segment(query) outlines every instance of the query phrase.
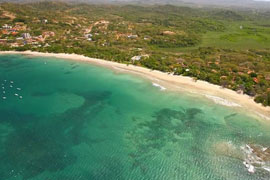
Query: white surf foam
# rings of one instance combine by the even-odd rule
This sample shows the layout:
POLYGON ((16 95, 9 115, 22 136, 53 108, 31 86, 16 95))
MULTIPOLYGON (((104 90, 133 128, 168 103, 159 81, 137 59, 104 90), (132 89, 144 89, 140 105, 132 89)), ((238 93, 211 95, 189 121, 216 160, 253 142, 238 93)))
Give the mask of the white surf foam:
POLYGON ((257 115, 266 120, 270 120, 270 117, 264 115, 260 113, 256 112, 257 115))
POLYGON ((166 88, 156 83, 152 83, 153 86, 157 87, 161 90, 163 91, 167 89, 166 88))
POLYGON ((266 161, 264 161, 261 157, 266 155, 269 153, 265 152, 268 148, 257 145, 256 144, 256 148, 261 149, 258 154, 258 149, 257 152, 250 146, 246 144, 247 145, 241 146, 241 150, 243 151, 245 158, 243 163, 247 169, 249 173, 256 173, 254 172, 258 169, 263 169, 266 171, 270 172, 270 163, 266 161))
POLYGON ((242 106, 238 104, 227 100, 216 96, 208 95, 207 94, 204 96, 212 100, 217 104, 220 104, 225 106, 234 107, 240 107, 242 106))

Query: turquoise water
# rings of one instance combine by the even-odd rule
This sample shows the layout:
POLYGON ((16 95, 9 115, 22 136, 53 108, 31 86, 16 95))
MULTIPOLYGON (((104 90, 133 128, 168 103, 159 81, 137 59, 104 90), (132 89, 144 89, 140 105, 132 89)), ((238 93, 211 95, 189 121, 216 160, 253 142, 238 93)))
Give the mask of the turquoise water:
POLYGON ((268 122, 248 116, 235 109, 215 104, 208 100, 183 93, 177 94, 165 91, 161 91, 150 82, 141 78, 126 74, 120 74, 109 69, 85 63, 44 57, 30 57, 19 55, 1 55, 0 60, 0 82, 2 89, 0 103, 0 180, 19 180, 23 179, 38 180, 67 180, 122 179, 135 180, 139 179, 190 180, 233 180, 270 179, 270 173, 260 167, 256 168, 255 174, 249 173, 243 164, 244 154, 240 147, 246 144, 259 145, 263 147, 270 147, 270 126, 268 122))

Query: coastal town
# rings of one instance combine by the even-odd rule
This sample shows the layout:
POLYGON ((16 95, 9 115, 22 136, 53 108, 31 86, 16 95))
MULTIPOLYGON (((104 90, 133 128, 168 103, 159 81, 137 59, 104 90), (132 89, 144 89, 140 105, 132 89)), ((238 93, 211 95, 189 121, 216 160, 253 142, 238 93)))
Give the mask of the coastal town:
POLYGON ((269 50, 270 44, 270 28, 264 24, 270 23, 265 12, 260 12, 252 17, 245 11, 239 13, 232 11, 217 10, 213 11, 207 10, 201 10, 184 7, 165 6, 157 7, 122 6, 109 7, 100 5, 90 5, 80 4, 72 6, 68 4, 57 2, 43 2, 39 3, 21 4, 20 10, 13 3, 3 3, 0 8, 0 51, 25 51, 29 50, 40 52, 76 54, 127 64, 132 64, 176 75, 190 76, 195 80, 203 80, 253 97, 255 101, 266 106, 270 105, 270 54, 269 50), (53 11, 54 16, 50 15, 53 11))
MULTIPOLYGON (((0 44, 4 44, 9 46, 12 47, 22 47, 26 45, 32 45, 33 48, 41 47, 45 47, 49 46, 49 44, 45 42, 48 41, 49 38, 55 36, 55 32, 49 31, 42 32, 42 34, 37 36, 31 36, 31 34, 27 32, 27 25, 23 24, 25 23, 18 22, 13 25, 4 24, 0 29, 1 33, 0 33, 2 38, 0 40, 0 44)), ((47 20, 44 20, 44 22, 47 22, 47 20)))
MULTIPOLYGON (((35 33, 31 34, 32 30, 27 25, 22 22, 17 22, 12 24, 4 24, 0 29, 0 33, 1 37, 0 41, 0 45, 7 46, 11 48, 15 48, 26 47, 34 49, 41 48, 45 48, 50 47, 50 44, 60 40, 55 37, 56 33, 53 31, 40 31, 39 34, 35 33)), ((68 37, 70 41, 72 39, 75 41, 80 41, 97 42, 100 36, 100 32, 92 33, 93 27, 98 27, 99 30, 101 30, 101 34, 107 35, 106 31, 110 21, 101 20, 94 22, 87 27, 83 27, 79 24, 76 25, 76 27, 80 27, 81 31, 80 35, 76 36, 72 35, 68 37)), ((138 36, 137 34, 126 33, 126 34, 114 32, 115 34, 115 39, 118 40, 122 38, 133 40, 137 40, 138 36)), ((131 59, 133 62, 141 60, 143 58, 147 58, 150 56, 146 54, 134 56, 131 59)), ((47 18, 42 20, 38 20, 38 22, 46 26, 48 22, 47 18)), ((69 30, 59 38, 68 39, 66 35, 70 34, 70 30, 69 30)), ((102 47, 110 45, 105 39, 101 45, 102 47)), ((142 49, 138 47, 138 51, 142 51, 142 49)), ((143 40, 147 40, 146 36, 143 40)))

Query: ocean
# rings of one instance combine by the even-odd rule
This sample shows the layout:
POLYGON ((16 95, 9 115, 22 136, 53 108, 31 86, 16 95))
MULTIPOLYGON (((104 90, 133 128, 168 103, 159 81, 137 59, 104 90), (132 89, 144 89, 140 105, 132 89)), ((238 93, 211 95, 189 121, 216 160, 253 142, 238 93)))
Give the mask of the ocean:
POLYGON ((270 145, 270 123, 265 120, 249 115, 235 107, 229 107, 217 104, 204 96, 196 96, 184 92, 180 93, 172 92, 144 78, 84 62, 54 58, 19 55, 0 55, 0 82, 1 86, 0 97, 0 180, 118 180, 234 180, 270 180, 270 145))

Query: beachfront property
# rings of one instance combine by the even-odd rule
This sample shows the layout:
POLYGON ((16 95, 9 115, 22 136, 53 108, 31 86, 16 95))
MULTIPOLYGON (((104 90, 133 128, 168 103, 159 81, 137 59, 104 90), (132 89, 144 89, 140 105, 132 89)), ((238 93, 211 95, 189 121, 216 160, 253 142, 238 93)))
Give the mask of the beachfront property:
POLYGON ((149 58, 149 55, 145 54, 144 55, 134 56, 130 59, 134 62, 135 61, 139 61, 143 58, 149 58))
POLYGON ((137 61, 141 60, 142 56, 134 56, 130 59, 133 61, 137 61))

